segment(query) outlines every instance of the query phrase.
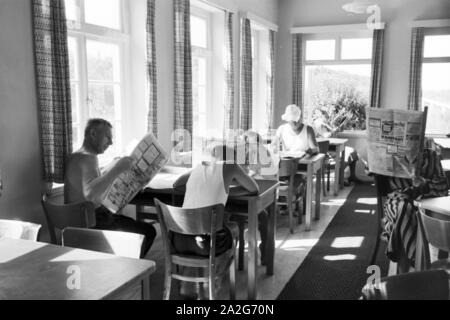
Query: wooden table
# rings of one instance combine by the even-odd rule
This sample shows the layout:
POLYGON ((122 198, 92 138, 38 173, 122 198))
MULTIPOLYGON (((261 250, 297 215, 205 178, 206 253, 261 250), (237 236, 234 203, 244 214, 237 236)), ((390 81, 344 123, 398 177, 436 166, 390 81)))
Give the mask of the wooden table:
MULTIPOLYGON (((257 244, 258 214, 267 208, 269 213, 266 252, 266 275, 273 275, 274 269, 275 250, 276 208, 276 191, 279 184, 277 181, 263 180, 256 180, 259 186, 260 193, 256 195, 229 196, 225 211, 235 215, 246 215, 248 218, 248 285, 248 299, 253 300, 257 298, 257 252, 258 248, 257 244)), ((155 189, 147 188, 140 193, 130 203, 136 205, 137 212, 140 212, 140 218, 145 218, 146 216, 143 206, 154 206, 154 198, 156 197, 166 203, 170 203, 179 202, 176 204, 181 205, 182 199, 176 197, 184 197, 184 191, 180 190, 176 190, 173 188, 155 189)), ((154 218, 154 214, 150 213, 148 218, 154 218)), ((165 176, 164 179, 169 179, 165 176)), ((156 175, 155 179, 158 179, 156 175)))
POLYGON ((316 176, 315 207, 315 220, 320 220, 320 207, 321 185, 321 180, 322 176, 321 172, 325 155, 323 154, 318 154, 313 156, 305 156, 299 160, 299 164, 306 165, 306 171, 299 171, 299 173, 304 174, 307 180, 306 200, 305 225, 305 230, 310 231, 311 227, 312 211, 313 187, 313 183, 314 173, 316 176))
POLYGON ((5 238, 0 238, 0 300, 70 300, 127 299, 149 299, 149 276, 155 269, 154 261, 126 258, 104 253, 58 246, 24 240, 16 240, 5 238), (75 268, 80 276, 80 284, 79 289, 69 289, 73 283, 70 277, 74 277, 76 273, 69 268, 75 268))
POLYGON ((337 196, 340 189, 344 188, 344 180, 345 158, 345 149, 348 139, 328 138, 319 138, 318 141, 330 141, 330 151, 335 151, 335 178, 334 195, 337 196))

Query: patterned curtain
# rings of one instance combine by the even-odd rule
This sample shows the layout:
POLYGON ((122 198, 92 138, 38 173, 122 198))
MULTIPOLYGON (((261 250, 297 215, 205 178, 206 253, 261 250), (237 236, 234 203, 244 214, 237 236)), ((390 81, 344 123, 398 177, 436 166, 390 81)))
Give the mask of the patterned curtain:
POLYGON ((371 90, 370 103, 370 107, 376 108, 380 108, 381 86, 382 74, 383 62, 384 40, 384 29, 378 29, 374 30, 373 39, 373 46, 372 65, 371 90))
POLYGON ((240 122, 240 129, 243 129, 245 131, 249 130, 252 126, 252 104, 253 106, 252 97, 253 93, 252 86, 252 47, 251 28, 251 24, 249 19, 243 19, 241 34, 241 99, 240 122))
POLYGON ((33 23, 34 49, 36 69, 36 80, 38 99, 38 111, 40 119, 40 134, 43 174, 45 181, 51 183, 64 183, 65 159, 72 151, 72 127, 71 104, 71 94, 67 32, 64 1, 58 0, 33 0, 33 23))
MULTIPOLYGON (((175 121, 174 125, 176 130, 185 130, 191 135, 190 139, 183 138, 184 146, 184 151, 192 150, 193 107, 192 94, 192 72, 191 49, 190 24, 190 0, 175 0, 174 3, 175 26, 174 30, 175 34, 175 109, 175 121)), ((181 140, 179 134, 175 134, 175 138, 179 141, 181 140)))
MULTIPOLYGON (((303 62, 302 43, 302 34, 294 34, 293 37, 292 49, 293 49, 292 55, 293 63, 292 62, 293 70, 293 92, 292 103, 298 106, 303 110, 303 96, 302 92, 303 86, 303 65, 302 67, 303 62)), ((302 111, 302 118, 304 113, 302 111)))
POLYGON ((157 109, 157 82, 156 59, 155 32, 155 0, 147 0, 147 20, 146 27, 147 49, 147 70, 148 84, 149 102, 148 125, 148 132, 152 132, 156 138, 158 135, 158 125, 157 118, 158 114, 157 109))
POLYGON ((225 108, 224 127, 225 131, 228 129, 234 129, 234 122, 235 100, 235 86, 234 88, 235 80, 234 60, 233 31, 233 13, 225 11, 225 49, 224 53, 225 71, 225 108))
POLYGON ((410 70, 409 83, 409 87, 408 110, 420 110, 422 92, 421 88, 422 76, 422 64, 424 49, 424 28, 414 28, 412 31, 411 47, 410 70))
POLYGON ((270 74, 267 80, 269 91, 268 89, 267 109, 268 129, 271 130, 274 124, 274 117, 275 95, 275 36, 276 34, 274 30, 269 30, 269 47, 270 69, 270 74))

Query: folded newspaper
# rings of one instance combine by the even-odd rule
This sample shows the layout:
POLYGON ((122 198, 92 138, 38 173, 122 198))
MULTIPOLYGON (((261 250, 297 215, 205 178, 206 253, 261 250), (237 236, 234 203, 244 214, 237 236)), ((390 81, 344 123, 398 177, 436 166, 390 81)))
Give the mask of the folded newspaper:
POLYGON ((369 171, 377 174, 405 178, 411 178, 417 166, 419 159, 419 152, 424 135, 425 121, 423 112, 415 111, 408 111, 388 109, 381 109, 367 108, 368 152, 368 157, 369 171))
POLYGON ((168 155, 163 149, 155 137, 150 133, 141 140, 130 156, 134 159, 134 164, 131 170, 123 173, 116 179, 108 191, 101 204, 114 213, 120 210, 132 200, 139 191, 143 189, 164 166, 168 160, 168 155))

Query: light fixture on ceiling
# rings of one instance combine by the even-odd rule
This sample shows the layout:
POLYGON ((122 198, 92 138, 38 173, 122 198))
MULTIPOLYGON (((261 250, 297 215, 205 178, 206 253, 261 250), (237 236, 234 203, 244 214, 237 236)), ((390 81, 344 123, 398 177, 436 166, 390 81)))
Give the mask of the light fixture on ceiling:
POLYGON ((365 14, 367 13, 367 9, 374 4, 369 1, 365 0, 355 0, 351 2, 343 5, 343 10, 347 12, 358 14, 365 14))

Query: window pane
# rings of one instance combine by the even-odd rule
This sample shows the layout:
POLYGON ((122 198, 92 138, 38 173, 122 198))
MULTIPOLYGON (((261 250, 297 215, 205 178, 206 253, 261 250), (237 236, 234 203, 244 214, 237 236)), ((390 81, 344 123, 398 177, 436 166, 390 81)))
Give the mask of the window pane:
POLYGON ((306 60, 335 60, 335 40, 310 40, 306 42, 306 60))
POLYGON ((120 110, 120 87, 116 85, 110 85, 90 83, 89 86, 89 118, 102 118, 107 120, 111 122, 115 121, 118 115, 115 110, 120 110))
POLYGON ((121 29, 121 16, 120 18, 121 7, 120 9, 121 1, 119 0, 86 0, 85 3, 85 19, 86 23, 92 24, 109 28, 117 29, 121 29))
POLYGON ((372 59, 372 52, 373 40, 370 38, 362 38, 364 39, 358 38, 360 39, 342 39, 342 46, 341 59, 372 59))
POLYGON ((78 0, 65 0, 65 4, 66 18, 67 20, 78 21, 79 19, 79 7, 77 1, 78 0))
POLYGON ((119 45, 95 41, 87 40, 87 50, 88 78, 89 80, 106 81, 120 81, 120 62, 119 45))
POLYGON ((72 123, 78 123, 79 119, 79 100, 78 95, 79 93, 78 84, 71 83, 71 92, 72 112, 72 123))
POLYGON ((208 36, 207 27, 207 20, 196 16, 191 15, 191 45, 194 46, 203 48, 207 48, 207 34, 208 36))
POLYGON ((425 36, 424 53, 424 58, 443 57, 450 57, 450 35, 439 35, 435 36, 425 36))
POLYGON ((426 132, 429 134, 446 134, 450 133, 450 63, 426 63, 423 65, 422 88, 422 104, 429 107, 428 112, 428 118, 426 132))
POLYGON ((69 63, 70 77, 73 81, 78 79, 78 47, 76 39, 72 37, 69 37, 68 40, 69 59, 69 63))
POLYGON ((349 129, 365 129, 365 109, 368 105, 370 88, 371 65, 367 64, 358 64, 360 65, 306 66, 305 98, 305 118, 309 123, 313 125, 320 134, 325 135, 333 130, 339 131, 349 129))

